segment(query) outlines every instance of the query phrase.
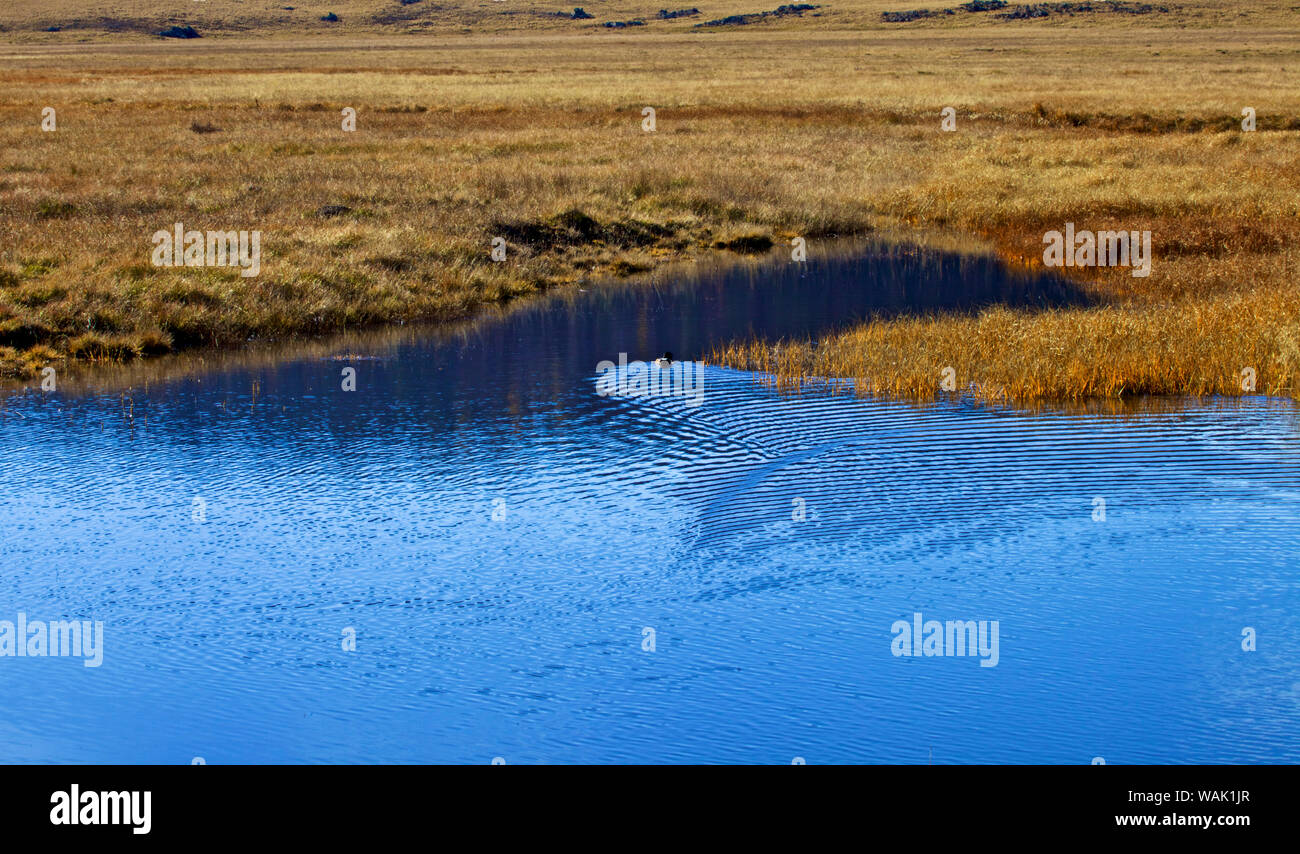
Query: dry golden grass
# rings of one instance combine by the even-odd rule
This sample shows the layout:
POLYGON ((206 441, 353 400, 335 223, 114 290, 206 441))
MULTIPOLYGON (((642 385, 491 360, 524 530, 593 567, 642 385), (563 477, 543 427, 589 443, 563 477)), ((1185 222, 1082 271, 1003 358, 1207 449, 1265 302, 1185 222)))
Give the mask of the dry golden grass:
POLYGON ((1300 324, 1295 305, 1282 305, 1264 294, 1237 294, 1209 303, 1189 302, 1170 307, 1105 307, 1083 310, 1053 310, 1030 314, 996 306, 975 316, 919 318, 872 322, 819 343, 750 343, 728 347, 711 357, 725 364, 770 375, 779 387, 796 388, 849 378, 862 394, 927 399, 939 394, 946 369, 951 368, 955 392, 993 401, 1076 400, 1144 395, 1237 395, 1248 389, 1275 395, 1294 395, 1300 375, 1300 324))
MULTIPOLYGON (((1041 266, 1041 233, 1073 220, 1081 228, 1150 229, 1157 259, 1150 279, 1131 278, 1126 270, 1076 272, 1105 308, 1045 313, 997 310, 980 317, 906 318, 873 324, 817 346, 741 347, 724 354, 727 363, 796 375, 853 377, 869 388, 901 394, 933 394, 944 365, 979 394, 1062 398, 1147 392, 1240 393, 1240 368, 1255 366, 1259 391, 1296 395, 1298 156, 1300 152, 1299 14, 1282 4, 1252 3, 1238 23, 1214 3, 1181 4, 1176 15, 1126 19, 881 25, 878 12, 924 4, 872 2, 835 7, 857 31, 832 31, 829 15, 708 33, 684 28, 449 36, 235 36, 178 42, 120 38, 73 48, 50 35, 15 31, 0 61, 0 372, 24 374, 66 358, 110 358, 397 321, 466 317, 490 303, 708 252, 739 237, 818 237, 884 228, 944 229, 983 237, 1011 263, 1041 266), (199 229, 261 229, 263 273, 249 280, 230 270, 151 267, 149 235, 178 221, 199 229), (507 263, 489 261, 489 241, 500 234, 511 244, 507 263), (958 132, 939 132, 939 111, 949 105, 958 111, 958 132), (1241 107, 1258 109, 1260 131, 1240 132, 1241 107), (59 131, 40 133, 40 109, 57 108, 59 131), (358 109, 358 132, 341 132, 339 110, 358 109), (642 133, 640 111, 658 109, 658 132, 642 133), (352 209, 335 217, 317 213, 328 204, 352 209)), ((720 5, 719 14, 774 8, 776 3, 720 5)))

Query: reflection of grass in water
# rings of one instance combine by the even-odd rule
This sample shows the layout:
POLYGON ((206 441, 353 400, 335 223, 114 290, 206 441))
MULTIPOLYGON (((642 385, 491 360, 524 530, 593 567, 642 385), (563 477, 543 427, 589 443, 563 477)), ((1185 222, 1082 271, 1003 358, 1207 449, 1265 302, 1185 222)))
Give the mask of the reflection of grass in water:
MULTIPOLYGON (((1242 367, 1256 367, 1259 389, 1295 394, 1295 227, 1297 87, 1275 71, 1298 51, 1288 34, 1300 14, 1262 0, 1241 9, 1258 29, 1250 51, 1222 53, 1231 36, 1216 6, 1194 2, 1153 29, 1128 16, 1078 16, 1068 32, 1050 23, 985 21, 881 24, 879 12, 899 5, 863 1, 785 23, 701 36, 685 21, 653 21, 654 34, 567 41, 526 33, 507 46, 475 36, 447 40, 456 47, 431 69, 426 51, 397 40, 376 51, 329 43, 328 66, 301 39, 230 52, 217 37, 164 46, 145 61, 132 44, 77 57, 26 46, 6 74, 19 98, 1 109, 0 234, 0 373, 25 374, 63 358, 108 359, 391 322, 462 318, 495 304, 607 274, 621 275, 709 253, 882 229, 945 229, 986 239, 1011 263, 1039 267, 1042 232, 1060 227, 1150 229, 1157 254, 1151 278, 1132 279, 1125 270, 1077 271, 1077 279, 1112 308, 885 322, 835 340, 837 364, 889 392, 926 394, 949 363, 990 395, 1073 397, 1149 390, 1229 392, 1242 367), (180 220, 189 228, 261 229, 263 275, 148 266, 149 235, 180 220), (57 133, 35 133, 32 118, 44 104, 61 105, 57 133), (1236 130, 1246 104, 1259 108, 1259 133, 1236 130), (494 265, 487 255, 494 235, 508 240, 508 262, 494 265), (659 109, 656 133, 641 132, 641 108, 651 102, 659 109), (939 132, 939 110, 956 106, 958 132, 939 132), (358 108, 358 132, 340 131, 342 106, 358 108), (874 32, 832 33, 823 28, 852 24, 874 32), (852 353, 855 340, 883 353, 852 353), (1169 27, 1196 18, 1196 31, 1169 27)), ((708 14, 751 13, 762 6, 737 4, 708 14)), ((609 15, 624 18, 645 12, 615 4, 609 15)), ((340 12, 344 29, 364 19, 340 12)), ((567 33, 576 21, 544 22, 567 33)))

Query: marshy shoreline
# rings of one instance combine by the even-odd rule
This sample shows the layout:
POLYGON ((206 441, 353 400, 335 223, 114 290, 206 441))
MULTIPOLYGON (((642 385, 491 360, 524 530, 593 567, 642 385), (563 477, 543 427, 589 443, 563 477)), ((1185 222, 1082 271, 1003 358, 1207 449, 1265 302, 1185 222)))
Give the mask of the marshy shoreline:
POLYGON ((1300 82, 1278 69, 1300 60, 1300 14, 1287 12, 1268 30, 1142 28, 1141 19, 1088 21, 1090 40, 1065 40, 1059 28, 1033 24, 806 32, 768 26, 699 36, 655 33, 584 39, 540 33, 407 37, 388 44, 294 39, 228 50, 216 39, 172 45, 99 44, 78 57, 57 46, 0 45, 0 76, 15 95, 0 105, 0 375, 30 379, 46 366, 104 363, 377 326, 466 320, 497 304, 692 260, 761 253, 801 236, 813 245, 835 236, 937 234, 989 245, 1010 267, 1042 271, 1043 235, 1070 222, 1082 229, 1149 231, 1155 249, 1150 277, 1134 278, 1123 268, 1074 268, 1069 274, 1094 304, 1046 310, 993 307, 977 314, 903 316, 873 321, 816 342, 739 342, 712 355, 718 364, 775 375, 786 385, 833 374, 875 394, 926 398, 942 392, 946 367, 963 394, 1022 402, 1158 395, 1300 395, 1300 251, 1300 82), (202 229, 261 230, 262 274, 246 279, 230 268, 159 268, 149 264, 149 235, 178 221, 202 229), (40 131, 42 107, 57 110, 58 130, 40 131), (1241 129, 1243 106, 1259 113, 1255 132, 1241 129), (356 132, 339 127, 345 107, 357 110, 356 132), (642 130, 643 107, 656 109, 655 131, 642 130), (952 106, 956 129, 941 130, 941 111, 952 106), (490 259, 494 238, 504 242, 506 261, 490 259))

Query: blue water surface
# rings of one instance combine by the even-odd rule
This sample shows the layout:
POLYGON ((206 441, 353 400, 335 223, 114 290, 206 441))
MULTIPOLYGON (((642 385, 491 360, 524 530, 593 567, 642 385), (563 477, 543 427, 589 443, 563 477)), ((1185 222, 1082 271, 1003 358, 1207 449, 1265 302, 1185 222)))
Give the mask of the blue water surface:
POLYGON ((748 374, 707 366, 699 406, 679 396, 625 397, 596 394, 599 362, 647 359, 666 349, 687 360, 736 337, 805 338, 878 313, 1084 302, 1063 283, 1014 276, 990 260, 880 247, 862 254, 667 274, 535 302, 466 327, 360 339, 272 359, 227 361, 113 386, 69 379, 54 393, 10 388, 0 411, 0 620, 79 618, 104 622, 104 664, 90 669, 74 658, 0 657, 0 762, 109 763, 529 763, 1090 763, 1271 763, 1300 761, 1300 423, 1294 404, 1258 397, 1229 401, 1143 401, 1121 411, 993 408, 952 396, 927 405, 871 400, 823 389, 784 394, 748 374), (893 656, 891 626, 919 612, 927 619, 999 621, 999 658, 893 656))

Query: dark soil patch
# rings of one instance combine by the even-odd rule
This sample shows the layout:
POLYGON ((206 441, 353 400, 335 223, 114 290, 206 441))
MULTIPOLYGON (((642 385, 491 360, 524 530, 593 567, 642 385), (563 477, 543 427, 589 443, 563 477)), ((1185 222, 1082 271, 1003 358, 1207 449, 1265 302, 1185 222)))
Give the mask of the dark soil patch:
POLYGON ((1017 20, 1049 17, 1053 15, 1069 15, 1095 13, 1108 13, 1134 15, 1143 15, 1157 13, 1167 13, 1171 10, 1166 6, 1120 0, 1102 0, 1102 2, 1057 2, 1029 4, 1015 7, 994 17, 1005 20, 1017 20))
POLYGON ((190 39, 200 38, 201 36, 196 29, 191 26, 186 25, 182 26, 171 26, 159 32, 158 35, 167 38, 190 39))
POLYGON ((566 247, 599 244, 623 247, 638 247, 652 245, 673 235, 673 230, 665 226, 633 219, 625 219, 603 223, 575 208, 542 220, 498 220, 493 225, 493 234, 503 236, 509 241, 542 252, 566 247))
POLYGON ((712 27, 749 24, 769 18, 778 18, 790 16, 797 16, 802 17, 803 12, 818 9, 820 5, 804 4, 787 4, 770 11, 733 15, 695 25, 695 27, 712 27))
POLYGON ((1104 0, 1077 2, 1050 2, 1026 4, 1009 7, 1006 0, 973 0, 953 8, 933 9, 917 9, 905 11, 888 11, 881 14, 882 21, 890 23, 905 23, 925 19, 956 15, 960 12, 974 13, 997 12, 993 17, 1002 20, 1019 20, 1045 18, 1055 15, 1068 15, 1098 13, 1110 13, 1136 15, 1170 12, 1168 6, 1122 0, 1104 0))
POLYGON ((762 254, 771 249, 774 243, 770 235, 758 234, 750 234, 724 241, 722 240, 716 241, 711 245, 716 249, 724 249, 743 254, 762 254))

